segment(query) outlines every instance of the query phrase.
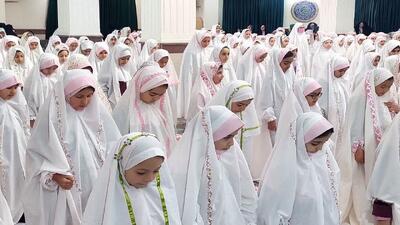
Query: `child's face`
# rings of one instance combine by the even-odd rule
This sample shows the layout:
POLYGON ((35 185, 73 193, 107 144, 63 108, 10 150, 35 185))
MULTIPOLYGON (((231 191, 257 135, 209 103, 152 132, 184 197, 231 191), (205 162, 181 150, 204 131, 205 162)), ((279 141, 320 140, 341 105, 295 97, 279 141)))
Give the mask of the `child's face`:
POLYGON ((59 52, 58 55, 59 60, 60 64, 62 64, 66 62, 68 58, 69 54, 68 51, 62 50, 64 51, 59 52))
POLYGON ((71 97, 69 99, 69 103, 73 109, 77 111, 81 111, 85 109, 90 103, 94 93, 94 89, 90 87, 83 89, 71 97))
POLYGON ((15 63, 19 64, 23 64, 24 62, 24 55, 21 51, 17 51, 14 57, 14 59, 15 63))
POLYGON ((16 85, 0 90, 0 98, 4 100, 9 100, 11 99, 16 95, 18 87, 19 87, 19 84, 16 84, 16 85))
POLYGON ((245 33, 245 39, 247 39, 251 37, 251 31, 247 30, 245 33))
POLYGON ((30 50, 35 50, 38 46, 38 42, 31 42, 29 45, 30 50))
POLYGON ((57 41, 53 43, 53 47, 54 47, 60 44, 60 41, 57 41))
POLYGON ((394 55, 399 55, 400 53, 400 47, 399 46, 395 48, 389 53, 389 56, 394 55))
POLYGON ((70 52, 72 52, 76 50, 78 46, 78 43, 74 42, 70 44, 69 48, 70 52))
POLYGON ((126 38, 124 42, 125 45, 130 46, 132 43, 132 41, 128 38, 126 38))
POLYGON ((380 84, 376 86, 375 87, 375 91, 377 95, 378 96, 382 96, 388 92, 393 84, 394 80, 393 79, 389 79, 380 84))
POLYGON ((209 44, 211 40, 211 38, 210 37, 207 37, 203 38, 201 42, 201 46, 202 48, 206 48, 209 44))
POLYGON ((343 39, 339 42, 339 46, 342 47, 344 44, 344 40, 343 39))
POLYGON ((234 49, 238 47, 239 43, 235 43, 232 48, 234 49))
POLYGON ((289 39, 288 38, 284 38, 283 40, 282 38, 282 43, 281 44, 282 48, 285 48, 289 43, 289 39))
POLYGON ((108 52, 105 50, 104 50, 100 52, 97 56, 99 60, 103 61, 108 56, 108 52))
POLYGON ((384 40, 380 40, 379 44, 380 46, 384 46, 384 45, 386 41, 384 40))
POLYGON ((374 58, 373 63, 372 63, 374 67, 377 67, 380 61, 380 56, 378 56, 374 58))
POLYGON ((322 88, 320 88, 316 90, 306 96, 305 97, 309 106, 311 107, 315 106, 315 105, 318 101, 318 100, 322 94, 322 88))
POLYGON ((125 56, 118 59, 118 62, 119 66, 123 66, 127 64, 128 63, 131 56, 127 55, 129 56, 125 56))
POLYGON ((7 50, 12 47, 16 45, 16 43, 12 41, 10 41, 6 43, 6 48, 7 50))
POLYGON ((347 67, 339 70, 335 70, 334 72, 334 76, 337 78, 341 78, 346 72, 349 68, 350 67, 347 67))
POLYGON ((53 65, 55 66, 52 66, 48 68, 42 69, 40 70, 42 74, 46 76, 50 76, 57 70, 58 66, 57 65, 53 65))
POLYGON ((114 46, 116 44, 117 40, 115 37, 112 37, 111 40, 111 45, 114 46))
POLYGON ((82 50, 82 54, 86 56, 89 56, 92 49, 84 49, 86 50, 82 50))
POLYGON ((236 102, 232 102, 231 107, 231 111, 234 113, 238 113, 243 112, 252 101, 254 99, 249 99, 245 100, 236 102))
POLYGON ((365 39, 359 39, 358 42, 359 45, 361 45, 365 39))
POLYGON ((220 51, 219 56, 219 58, 223 64, 227 62, 229 58, 230 52, 229 48, 224 48, 220 51))
POLYGON ((164 95, 167 90, 168 86, 166 85, 162 85, 157 87, 142 93, 140 93, 140 100, 147 104, 151 104, 157 101, 164 95))
POLYGON ((223 68, 219 68, 216 73, 216 75, 215 73, 212 79, 215 85, 216 83, 216 85, 220 84, 224 77, 223 72, 223 68))
POLYGON ((232 146, 234 145, 234 136, 238 134, 238 130, 219 140, 214 142, 215 149, 218 150, 227 150, 232 146))
POLYGON ((164 68, 167 64, 169 60, 168 56, 166 56, 162 58, 158 61, 158 63, 160 67, 160 68, 164 68))
POLYGON ((331 49, 333 41, 332 43, 332 40, 328 40, 324 42, 323 41, 323 46, 324 48, 329 50, 330 49, 331 49))
POLYGON ((310 142, 305 144, 306 146, 306 151, 309 153, 315 153, 321 150, 323 146, 329 139, 331 135, 331 134, 324 137, 316 138, 311 141, 310 142))
POLYGON ((150 158, 144 161, 129 169, 124 171, 124 175, 126 180, 128 184, 136 188, 143 188, 145 187, 151 182, 155 179, 159 171, 164 160, 164 158, 162 157, 157 156, 157 157, 150 158))
POLYGON ((160 48, 160 45, 158 44, 153 48, 151 49, 150 54, 154 53, 156 50, 160 48))
POLYGON ((282 70, 284 73, 290 68, 291 64, 294 60, 294 58, 292 57, 288 57, 284 59, 280 62, 280 66, 282 70))
POLYGON ((256 62, 259 63, 260 63, 264 61, 268 54, 269 53, 266 53, 260 56, 261 57, 256 58, 256 62))
POLYGON ((274 46, 275 42, 275 37, 274 39, 273 37, 269 39, 269 44, 271 47, 274 46))

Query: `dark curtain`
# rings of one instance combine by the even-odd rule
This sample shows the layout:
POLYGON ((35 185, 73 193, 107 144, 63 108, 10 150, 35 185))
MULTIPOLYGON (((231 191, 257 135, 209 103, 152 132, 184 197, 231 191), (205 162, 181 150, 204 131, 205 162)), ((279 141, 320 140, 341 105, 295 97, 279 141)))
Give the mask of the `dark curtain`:
POLYGON ((252 25, 253 31, 259 33, 260 31, 260 26, 264 24, 267 28, 267 32, 271 32, 283 24, 284 2, 283 0, 224 0, 223 5, 223 17, 222 26, 225 31, 232 33, 245 28, 249 25, 252 25))
POLYGON ((359 22, 364 21, 376 32, 388 32, 397 31, 400 27, 400 15, 398 11, 400 8, 400 0, 356 0, 354 24, 358 24, 359 22))
POLYGON ((46 39, 50 39, 49 38, 54 32, 58 27, 58 17, 57 4, 57 0, 49 0, 47 12, 46 23, 46 39))
POLYGON ((118 30, 124 27, 129 27, 133 30, 137 30, 137 18, 136 5, 135 0, 99 0, 100 12, 100 25, 101 33, 105 36, 113 31, 113 30, 118 29, 118 30))

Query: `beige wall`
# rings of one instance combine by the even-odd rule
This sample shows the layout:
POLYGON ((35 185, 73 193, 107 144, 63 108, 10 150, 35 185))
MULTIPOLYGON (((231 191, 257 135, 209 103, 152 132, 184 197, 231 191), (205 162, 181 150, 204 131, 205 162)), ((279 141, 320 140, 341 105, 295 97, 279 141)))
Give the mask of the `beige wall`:
POLYGON ((6 0, 5 7, 6 23, 12 24, 15 29, 45 29, 45 27, 47 12, 48 0, 26 0, 8 1, 6 0))

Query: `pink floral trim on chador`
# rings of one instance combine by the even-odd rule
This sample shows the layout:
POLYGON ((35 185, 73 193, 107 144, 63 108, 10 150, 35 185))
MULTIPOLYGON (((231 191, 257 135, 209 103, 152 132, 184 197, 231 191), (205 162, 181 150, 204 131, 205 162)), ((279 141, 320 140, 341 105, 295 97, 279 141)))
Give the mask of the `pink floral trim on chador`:
POLYGON ((382 136, 382 131, 378 123, 378 117, 375 106, 372 92, 372 88, 369 79, 365 79, 365 87, 367 99, 367 104, 369 107, 371 112, 373 124, 374 133, 375 135, 375 139, 378 145, 380 143, 382 136))
MULTIPOLYGON (((211 82, 212 82, 205 72, 202 69, 200 75, 203 81, 206 85, 211 95, 214 96, 216 93, 216 91, 211 82)), ((218 69, 221 64, 216 64, 218 65, 214 66, 211 68, 212 76, 216 73, 218 69)))
POLYGON ((352 148, 352 152, 355 153, 358 148, 361 147, 363 150, 364 148, 364 140, 360 139, 358 140, 354 142, 353 141, 352 148))

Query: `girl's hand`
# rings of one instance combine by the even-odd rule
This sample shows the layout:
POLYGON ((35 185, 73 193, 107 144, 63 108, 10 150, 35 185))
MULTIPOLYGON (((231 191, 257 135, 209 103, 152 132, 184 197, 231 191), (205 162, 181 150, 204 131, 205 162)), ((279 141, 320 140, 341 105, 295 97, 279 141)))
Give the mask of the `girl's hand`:
POLYGON ((70 190, 72 187, 74 183, 74 177, 69 175, 58 174, 54 174, 52 178, 62 189, 66 190, 70 190))
POLYGON ((276 131, 277 129, 277 125, 276 120, 275 120, 268 122, 268 129, 272 131, 276 131))
POLYGON ((358 162, 360 164, 364 164, 365 160, 365 154, 364 150, 361 147, 357 148, 357 149, 354 154, 356 162, 358 162))
POLYGON ((394 102, 386 102, 384 103, 390 112, 395 113, 397 114, 400 110, 400 106, 396 103, 394 102))

